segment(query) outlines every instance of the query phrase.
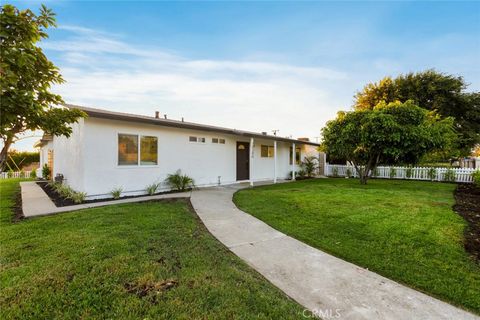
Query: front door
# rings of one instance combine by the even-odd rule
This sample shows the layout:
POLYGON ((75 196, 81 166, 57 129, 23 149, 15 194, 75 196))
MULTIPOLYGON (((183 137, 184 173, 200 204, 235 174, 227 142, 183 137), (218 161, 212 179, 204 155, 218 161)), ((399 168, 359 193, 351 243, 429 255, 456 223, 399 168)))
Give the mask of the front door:
POLYGON ((247 142, 237 142, 237 146, 236 157, 237 162, 236 179, 237 181, 242 180, 249 180, 249 143, 247 142))

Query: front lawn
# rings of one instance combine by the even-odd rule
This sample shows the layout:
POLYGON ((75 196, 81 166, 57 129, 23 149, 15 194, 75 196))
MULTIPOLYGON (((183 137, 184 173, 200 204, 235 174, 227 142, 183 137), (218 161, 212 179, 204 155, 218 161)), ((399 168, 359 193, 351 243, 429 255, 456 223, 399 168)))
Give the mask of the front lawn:
POLYGON ((465 251, 463 245, 466 222, 458 215, 452 211, 454 184, 391 180, 370 180, 366 186, 360 185, 357 179, 316 179, 305 181, 246 189, 235 193, 234 200, 239 208, 253 215, 279 230, 301 241, 341 258, 459 306, 480 313, 480 267, 465 251))
POLYGON ((187 202, 183 200, 117 205, 20 221, 16 223, 11 223, 13 198, 18 189, 18 180, 1 180, 0 185, 0 247, 0 319, 7 319, 93 319, 205 319, 262 318, 267 319, 300 318, 303 308, 294 302, 240 260, 208 233, 197 217, 191 211, 187 202))

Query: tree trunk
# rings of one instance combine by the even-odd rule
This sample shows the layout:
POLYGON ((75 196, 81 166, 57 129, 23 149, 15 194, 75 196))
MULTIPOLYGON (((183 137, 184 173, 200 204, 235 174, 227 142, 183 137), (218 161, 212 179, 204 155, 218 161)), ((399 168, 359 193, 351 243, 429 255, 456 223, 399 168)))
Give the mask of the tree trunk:
POLYGON ((8 151, 13 141, 13 137, 9 137, 4 141, 4 145, 0 153, 0 172, 3 172, 7 162, 8 151))
POLYGON ((379 161, 380 156, 378 154, 377 156, 373 156, 368 160, 367 164, 363 167, 360 165, 358 165, 356 161, 352 161, 357 172, 359 176, 360 182, 362 185, 366 185, 370 173, 377 165, 379 161))

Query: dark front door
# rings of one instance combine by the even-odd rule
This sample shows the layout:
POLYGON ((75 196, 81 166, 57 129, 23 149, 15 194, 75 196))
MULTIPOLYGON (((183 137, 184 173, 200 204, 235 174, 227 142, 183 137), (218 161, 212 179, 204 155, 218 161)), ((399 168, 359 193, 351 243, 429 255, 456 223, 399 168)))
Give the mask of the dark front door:
POLYGON ((248 180, 249 178, 249 143, 247 142, 237 142, 237 146, 236 157, 237 163, 236 180, 248 180))

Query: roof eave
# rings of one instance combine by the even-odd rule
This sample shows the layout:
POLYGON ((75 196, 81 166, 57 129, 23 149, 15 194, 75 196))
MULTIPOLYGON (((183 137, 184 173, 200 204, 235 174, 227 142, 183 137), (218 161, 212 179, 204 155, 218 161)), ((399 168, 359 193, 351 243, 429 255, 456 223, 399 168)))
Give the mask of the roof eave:
POLYGON ((258 133, 244 131, 233 129, 197 124, 189 122, 184 122, 160 119, 151 117, 127 114, 117 112, 105 111, 98 109, 89 108, 73 105, 65 105, 69 108, 77 108, 85 112, 90 117, 113 120, 128 121, 158 125, 162 126, 205 131, 212 132, 216 132, 233 135, 238 135, 252 138, 267 139, 306 145, 319 146, 319 144, 312 142, 286 138, 258 133))

